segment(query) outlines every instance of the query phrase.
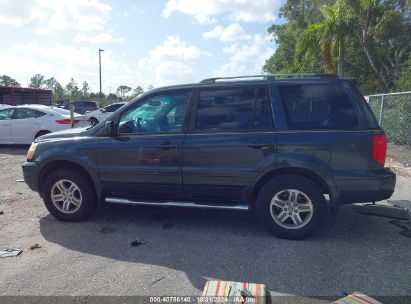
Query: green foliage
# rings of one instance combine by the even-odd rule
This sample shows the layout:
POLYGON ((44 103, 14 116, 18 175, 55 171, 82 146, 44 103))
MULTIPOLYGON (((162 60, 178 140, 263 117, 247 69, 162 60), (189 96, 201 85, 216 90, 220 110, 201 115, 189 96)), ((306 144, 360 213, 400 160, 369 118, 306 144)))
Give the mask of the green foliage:
POLYGON ((396 83, 406 83, 400 87, 406 86, 407 78, 403 72, 406 67, 404 63, 411 51, 411 21, 410 0, 287 0, 280 12, 280 17, 285 18, 285 23, 272 25, 268 30, 277 46, 276 52, 267 60, 263 68, 263 72, 274 73, 323 72, 335 72, 338 64, 344 68, 344 76, 358 79, 360 89, 365 93, 388 92, 397 87, 396 83))
POLYGON ((84 81, 82 85, 81 94, 82 92, 82 99, 88 99, 89 95, 89 93, 90 89, 88 84, 87 81, 84 81))
POLYGON ((411 91, 411 53, 408 57, 407 61, 403 64, 402 72, 395 86, 395 91, 399 92, 406 91, 411 91))
POLYGON ((9 86, 20 87, 20 83, 16 82, 18 81, 6 75, 2 75, 1 77, 0 75, 0 86, 9 86))
POLYGON ((119 94, 121 99, 123 100, 125 98, 126 94, 132 90, 132 88, 124 85, 122 85, 117 88, 117 94, 119 94))
POLYGON ((30 78, 30 83, 27 85, 31 88, 36 88, 38 89, 43 88, 45 83, 44 76, 40 74, 36 74, 30 78))

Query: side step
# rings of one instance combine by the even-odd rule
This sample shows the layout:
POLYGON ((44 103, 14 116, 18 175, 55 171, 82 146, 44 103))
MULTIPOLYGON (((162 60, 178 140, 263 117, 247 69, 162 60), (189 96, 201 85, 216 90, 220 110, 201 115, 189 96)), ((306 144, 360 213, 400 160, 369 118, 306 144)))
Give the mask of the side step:
POLYGON ((106 203, 121 204, 142 205, 151 206, 156 206, 179 207, 197 208, 214 209, 237 210, 247 211, 250 207, 246 204, 234 205, 213 205, 201 203, 188 202, 182 201, 174 201, 156 202, 152 202, 136 201, 125 198, 112 197, 108 197, 104 199, 106 203))

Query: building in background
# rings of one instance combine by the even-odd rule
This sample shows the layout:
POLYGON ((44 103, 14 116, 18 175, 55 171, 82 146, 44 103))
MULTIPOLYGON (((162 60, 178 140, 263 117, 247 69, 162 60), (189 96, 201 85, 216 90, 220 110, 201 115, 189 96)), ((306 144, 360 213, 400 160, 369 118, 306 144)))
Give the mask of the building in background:
POLYGON ((47 89, 43 89, 27 88, 16 87, 0 86, 0 104, 16 105, 29 104, 33 104, 52 105, 52 91, 47 89))

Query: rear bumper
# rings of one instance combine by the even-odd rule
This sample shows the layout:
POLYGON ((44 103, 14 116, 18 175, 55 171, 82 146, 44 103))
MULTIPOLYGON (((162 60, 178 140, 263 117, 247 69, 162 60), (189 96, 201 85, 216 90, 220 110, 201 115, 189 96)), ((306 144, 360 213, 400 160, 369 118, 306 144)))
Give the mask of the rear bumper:
POLYGON ((30 189, 37 192, 39 191, 38 186, 38 185, 39 165, 35 162, 25 162, 22 166, 24 180, 27 185, 28 185, 30 189))
POLYGON ((390 198, 394 192, 396 181, 396 174, 387 168, 370 171, 358 171, 348 176, 344 176, 340 175, 335 177, 336 185, 340 195, 341 203, 345 204, 365 202, 371 202, 384 200, 390 198))

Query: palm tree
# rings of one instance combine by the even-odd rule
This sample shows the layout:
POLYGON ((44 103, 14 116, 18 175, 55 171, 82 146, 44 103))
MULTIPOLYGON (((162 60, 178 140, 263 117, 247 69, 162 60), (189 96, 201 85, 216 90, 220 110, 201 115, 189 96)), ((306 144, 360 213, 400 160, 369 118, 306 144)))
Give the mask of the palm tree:
POLYGON ((297 46, 297 54, 309 57, 315 57, 319 54, 326 71, 335 74, 338 70, 338 77, 344 77, 344 46, 347 34, 350 30, 349 9, 344 0, 337 0, 335 4, 323 6, 321 10, 324 18, 322 22, 310 24, 301 34, 297 46), (334 58, 335 50, 338 50, 338 68, 336 69, 334 58))

